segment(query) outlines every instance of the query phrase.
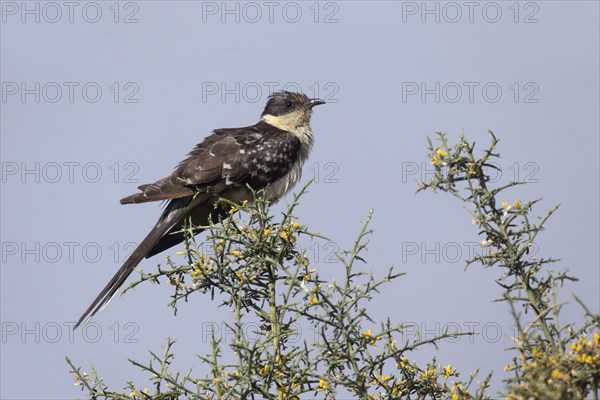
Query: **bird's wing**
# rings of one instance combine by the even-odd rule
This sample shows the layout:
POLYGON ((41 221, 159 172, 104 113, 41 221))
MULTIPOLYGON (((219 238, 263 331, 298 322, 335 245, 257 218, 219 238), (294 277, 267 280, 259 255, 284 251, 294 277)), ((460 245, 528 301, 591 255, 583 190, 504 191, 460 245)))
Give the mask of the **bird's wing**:
POLYGON ((193 195, 194 191, 190 188, 185 186, 175 175, 171 175, 151 184, 145 184, 138 187, 141 193, 135 193, 120 200, 120 204, 131 204, 149 202, 154 201, 175 199, 193 195))
POLYGON ((249 185, 256 190, 260 189, 284 176, 289 171, 293 164, 297 160, 301 145, 300 141, 291 134, 265 123, 261 122, 251 127, 232 129, 221 129, 216 131, 217 135, 222 135, 223 139, 210 146, 208 151, 203 151, 187 163, 182 175, 193 184, 198 185, 197 181, 204 182, 207 166, 220 172, 219 182, 228 186, 244 186, 249 185))
MULTIPOLYGON (((196 190, 207 183, 205 172, 208 166, 214 166, 210 169, 219 171, 218 178, 210 180, 211 192, 235 202, 242 201, 242 199, 251 200, 251 194, 245 187, 249 184, 253 189, 258 190, 275 181, 289 171, 291 164, 297 157, 297 153, 300 145, 294 137, 286 132, 254 126, 250 128, 218 130, 217 133, 222 136, 220 140, 196 149, 190 154, 190 158, 182 163, 181 175, 191 185, 196 185, 196 190)), ((226 211, 214 208, 214 202, 218 197, 209 197, 206 204, 198 205, 178 223, 173 226, 147 254, 146 259, 182 242, 186 238, 182 230, 184 222, 190 218, 194 226, 209 226, 209 218, 215 223, 220 216, 225 217, 226 211)))
POLYGON ((121 199, 122 204, 138 203, 179 198, 190 196, 203 188, 211 188, 213 192, 219 193, 232 185, 243 186, 250 184, 254 189, 259 189, 278 179, 286 173, 297 156, 300 146, 298 139, 286 132, 262 123, 250 127, 218 130, 195 147, 177 167, 171 175, 154 183, 139 186, 140 192, 121 199))
POLYGON ((141 193, 135 193, 120 200, 121 204, 128 204, 175 199, 194 195, 199 187, 206 187, 216 183, 221 179, 222 162, 216 163, 211 155, 215 153, 220 156, 224 155, 226 149, 230 151, 232 147, 231 136, 215 133, 208 137, 194 148, 183 161, 179 163, 171 175, 150 184, 145 184, 138 187, 141 193))

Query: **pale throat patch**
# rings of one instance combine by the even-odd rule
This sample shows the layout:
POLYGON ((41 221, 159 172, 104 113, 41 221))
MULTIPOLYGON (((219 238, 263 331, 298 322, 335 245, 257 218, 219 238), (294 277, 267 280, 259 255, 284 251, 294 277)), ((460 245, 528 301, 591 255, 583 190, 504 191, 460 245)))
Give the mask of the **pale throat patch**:
POLYGON ((297 110, 287 114, 279 116, 274 116, 270 114, 263 115, 261 119, 265 122, 279 129, 289 132, 298 138, 304 146, 312 146, 312 132, 306 115, 302 110, 297 110))

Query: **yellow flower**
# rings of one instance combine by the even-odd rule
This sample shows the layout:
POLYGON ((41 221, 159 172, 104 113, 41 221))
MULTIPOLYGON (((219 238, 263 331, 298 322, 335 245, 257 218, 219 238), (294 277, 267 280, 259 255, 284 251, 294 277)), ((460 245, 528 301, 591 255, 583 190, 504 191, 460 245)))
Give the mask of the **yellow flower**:
POLYGON ((580 362, 585 363, 583 364, 593 365, 593 361, 594 361, 593 357, 589 355, 585 355, 585 354, 580 356, 580 362))
POLYGON ((533 349, 531 353, 532 357, 534 358, 538 358, 542 356, 542 353, 537 349, 533 349))
POLYGON ((436 370, 434 369, 429 369, 427 370, 421 374, 420 375, 420 379, 427 379, 432 378, 436 376, 436 370))
POLYGON ((263 234, 263 236, 268 237, 270 234, 271 233, 269 229, 264 229, 263 234))
POLYGON ((132 390, 130 393, 130 396, 135 397, 133 396, 138 396, 139 394, 136 390, 132 390))
POLYGON ((260 372, 262 375, 266 375, 268 374, 270 370, 270 366, 267 364, 266 364, 261 368, 260 372))
POLYGON ((143 391, 144 394, 147 394, 149 390, 148 388, 144 388, 143 391))
POLYGON ((299 227, 299 223, 297 222, 293 222, 292 225, 292 229, 297 230, 299 227))
POLYGON ((244 200, 241 202, 241 206, 246 206, 248 204, 248 200, 244 200))
POLYGON ((459 395, 457 393, 453 393, 451 397, 451 400, 459 400, 459 395))
POLYGON ((286 387, 281 386, 277 388, 277 391, 283 394, 287 394, 288 390, 288 388, 286 387))
POLYGON ((310 305, 314 305, 318 303, 318 301, 316 297, 314 296, 312 296, 310 300, 310 305))
POLYGON ((447 381, 449 377, 457 373, 456 372, 456 371, 452 369, 451 365, 449 365, 445 367, 443 371, 445 376, 445 380, 447 381))
POLYGON ((433 166, 440 164, 440 160, 438 158, 434 157, 432 157, 431 164, 431 165, 435 165, 433 166))
POLYGON ((366 330, 368 331, 363 332, 363 337, 368 340, 371 340, 372 338, 372 333, 371 329, 366 330))
POLYGON ((322 379, 319 381, 319 385, 317 389, 315 390, 319 391, 323 391, 328 389, 328 382, 322 379))
POLYGON ((403 355, 398 364, 398 369, 404 369, 409 363, 408 359, 404 356, 403 355))
POLYGON ((560 380, 564 379, 564 376, 559 370, 555 369, 552 372, 551 376, 553 380, 554 379, 560 380))
POLYGON ((436 153, 439 158, 443 158, 447 156, 448 154, 447 152, 441 149, 438 149, 437 148, 436 153))
POLYGON ((503 201, 501 204, 503 208, 508 208, 508 203, 507 201, 503 201))
POLYGON ((513 203, 513 208, 515 208, 515 209, 520 207, 521 203, 520 200, 515 200, 513 203))
POLYGON ((288 238, 288 236, 287 231, 286 233, 285 231, 281 233, 280 236, 283 240, 287 240, 288 238))
MULTIPOLYGON (((379 377, 381 382, 381 383, 385 384, 387 381, 391 379, 391 376, 389 376, 383 375, 379 377)), ((379 385, 379 380, 375 379, 372 382, 371 380, 371 384, 375 386, 379 385)))

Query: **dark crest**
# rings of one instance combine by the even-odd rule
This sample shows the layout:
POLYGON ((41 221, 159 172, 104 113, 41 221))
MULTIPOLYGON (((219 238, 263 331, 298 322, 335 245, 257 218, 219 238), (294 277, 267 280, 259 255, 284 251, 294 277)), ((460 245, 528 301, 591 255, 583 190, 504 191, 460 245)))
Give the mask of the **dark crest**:
POLYGON ((267 114, 275 116, 280 116, 298 109, 309 107, 311 104, 311 100, 306 95, 299 93, 284 91, 278 91, 269 96, 269 99, 261 116, 267 114))

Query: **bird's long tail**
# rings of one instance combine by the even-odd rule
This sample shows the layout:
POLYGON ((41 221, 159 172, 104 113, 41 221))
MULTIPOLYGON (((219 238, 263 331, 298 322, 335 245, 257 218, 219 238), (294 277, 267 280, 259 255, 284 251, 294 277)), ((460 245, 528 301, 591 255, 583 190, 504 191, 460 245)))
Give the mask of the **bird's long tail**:
POLYGON ((153 248, 171 227, 183 218, 188 211, 189 200, 182 199, 172 200, 167 207, 159 220, 154 227, 121 267, 82 315, 74 328, 75 329, 83 323, 87 323, 96 313, 106 306, 136 267, 153 248))

